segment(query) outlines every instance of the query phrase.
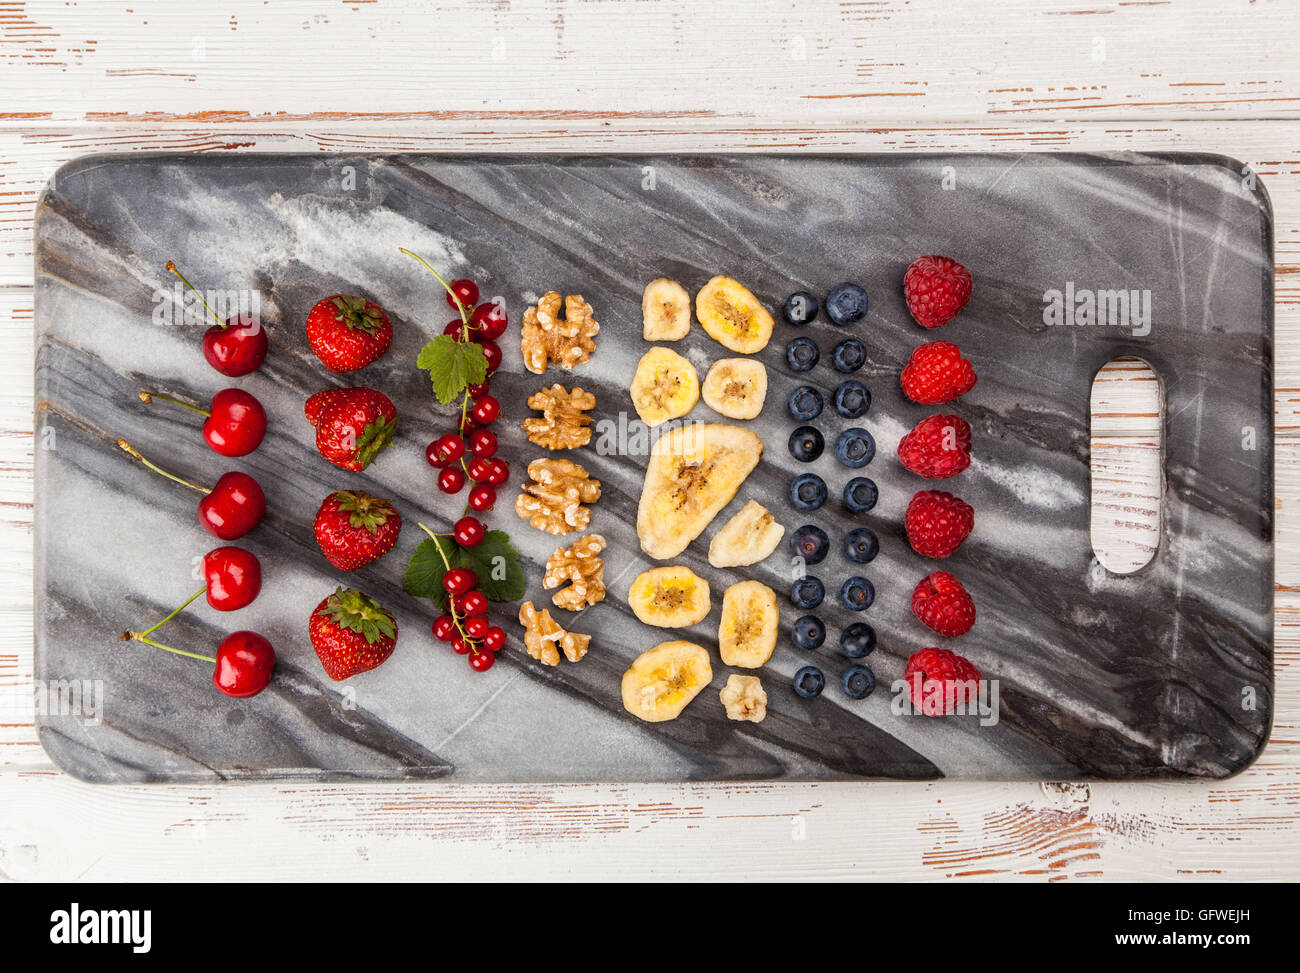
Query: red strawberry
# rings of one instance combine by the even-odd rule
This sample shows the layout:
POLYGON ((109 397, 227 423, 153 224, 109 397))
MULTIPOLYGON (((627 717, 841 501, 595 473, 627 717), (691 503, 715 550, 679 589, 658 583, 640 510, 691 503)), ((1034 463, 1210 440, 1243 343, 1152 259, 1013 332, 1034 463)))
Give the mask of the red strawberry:
POLYGON ((964 266, 951 258, 937 255, 927 255, 919 258, 910 265, 904 276, 904 292, 907 305, 916 322, 927 329, 936 328, 953 319, 970 299, 973 284, 971 276, 964 266))
POLYGON ((380 358, 390 346, 393 338, 393 327, 382 307, 361 297, 339 294, 321 300, 313 307, 306 320, 306 333, 310 348, 331 372, 342 373, 362 368, 380 358))
POLYGON ((915 652, 906 663, 904 676, 910 698, 924 715, 934 717, 950 715, 961 706, 964 712, 969 713, 977 700, 981 675, 978 669, 966 659, 946 649, 931 647, 915 652))
POLYGON ((938 414, 922 420, 900 440, 897 452, 902 465, 913 473, 926 478, 948 478, 970 466, 971 428, 964 419, 952 414, 938 414))
POLYGON ((946 558, 957 550, 973 529, 974 521, 973 507, 948 492, 926 490, 917 492, 909 503, 905 515, 904 524, 909 543, 919 555, 935 558, 946 558))
POLYGON ((976 383, 977 378, 971 363, 962 357, 957 345, 944 341, 935 341, 921 345, 914 350, 901 374, 901 384, 904 394, 913 401, 922 404, 940 404, 951 400, 969 391, 976 383))
POLYGON ((912 611, 921 622, 938 634, 947 637, 956 637, 964 634, 970 630, 975 620, 976 610, 972 599, 959 580, 950 573, 943 571, 936 571, 919 581, 914 590, 911 603, 912 611))
POLYGON ((321 455, 336 466, 354 472, 362 471, 371 463, 380 450, 391 446, 396 425, 396 408, 387 397, 373 388, 357 387, 339 390, 328 390, 310 396, 303 411, 316 428, 316 446, 321 455))
POLYGON ((354 570, 378 559, 394 547, 401 528, 401 517, 388 499, 377 498, 365 492, 340 490, 329 495, 322 503, 316 514, 313 527, 317 542, 326 558, 340 570, 354 570))
POLYGON ((392 654, 397 640, 397 626, 394 618, 373 599, 353 589, 338 588, 336 592, 325 598, 314 610, 309 621, 309 637, 327 675, 336 681, 376 668, 392 654))

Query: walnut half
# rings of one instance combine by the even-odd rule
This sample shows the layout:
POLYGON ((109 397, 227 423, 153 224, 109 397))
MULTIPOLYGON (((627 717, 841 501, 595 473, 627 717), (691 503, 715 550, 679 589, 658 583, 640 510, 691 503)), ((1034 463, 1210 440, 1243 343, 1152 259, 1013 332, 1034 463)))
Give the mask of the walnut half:
POLYGON ((565 369, 587 362, 595 348, 594 337, 600 329, 591 306, 581 295, 569 295, 563 299, 564 317, 560 318, 561 296, 557 291, 548 291, 539 299, 538 304, 525 310, 521 327, 521 349, 525 366, 533 374, 543 374, 550 364, 556 364, 565 369))
POLYGON ((524 419, 521 425, 530 441, 551 450, 574 449, 590 443, 592 417, 586 414, 596 403, 594 395, 576 386, 570 393, 557 383, 530 396, 527 402, 529 408, 542 412, 542 416, 524 419))
POLYGON ((587 653, 590 641, 590 635, 567 632, 554 621, 547 610, 537 611, 531 602, 525 602, 520 606, 519 621, 525 628, 524 642, 529 656, 548 666, 558 666, 561 653, 571 662, 579 662, 587 653))
POLYGON ((556 607, 572 611, 578 611, 603 600, 606 593, 603 577, 604 564, 600 554, 606 546, 605 538, 598 534, 589 534, 579 538, 570 548, 560 547, 547 561, 542 586, 547 590, 555 589, 567 581, 569 585, 553 595, 552 600, 556 607))
POLYGON ((567 460, 539 458, 531 462, 527 469, 530 480, 522 484, 522 491, 516 502, 516 513, 536 528, 557 535, 585 529, 590 521, 591 511, 585 504, 595 503, 601 496, 601 482, 590 477, 582 466, 567 460))
POLYGON ((737 721, 761 722, 766 716, 767 696, 761 685, 759 678, 755 676, 732 674, 720 694, 720 698, 726 710, 727 718, 737 721))

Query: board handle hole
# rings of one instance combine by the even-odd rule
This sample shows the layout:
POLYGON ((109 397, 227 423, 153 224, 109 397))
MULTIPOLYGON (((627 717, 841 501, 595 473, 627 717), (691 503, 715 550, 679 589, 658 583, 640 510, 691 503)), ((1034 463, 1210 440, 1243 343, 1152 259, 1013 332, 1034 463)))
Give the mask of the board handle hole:
POLYGON ((1160 377, 1146 360, 1134 357, 1118 357, 1106 363, 1095 376, 1090 393, 1090 542, 1097 561, 1109 572, 1120 575, 1133 574, 1148 565, 1159 550, 1162 533, 1164 399, 1160 377))

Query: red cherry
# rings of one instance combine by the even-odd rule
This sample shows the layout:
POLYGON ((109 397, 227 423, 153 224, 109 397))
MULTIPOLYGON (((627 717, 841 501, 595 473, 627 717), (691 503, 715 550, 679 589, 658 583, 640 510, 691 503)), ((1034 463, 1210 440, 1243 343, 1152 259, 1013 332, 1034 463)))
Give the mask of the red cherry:
MULTIPOLYGON (((479 298, 479 290, 476 284, 468 279, 461 278, 452 281, 449 285, 450 289, 467 309, 473 309, 479 298)), ((445 297, 447 304, 454 309, 460 310, 451 293, 447 293, 445 297)))
POLYGON ((478 581, 477 576, 473 570, 463 567, 458 567, 446 572, 443 578, 443 586, 448 593, 455 595, 464 593, 474 588, 478 581))
POLYGON ((455 635, 457 631, 454 619, 448 614, 442 614, 435 619, 432 626, 432 633, 439 641, 448 642, 455 635))
POLYGON ((445 494, 456 494, 465 486, 465 474, 460 466, 450 466, 441 470, 437 480, 439 489, 445 494))
POLYGON ((474 429, 468 437, 468 445, 471 452, 476 456, 487 458, 492 456, 496 451, 498 444, 498 437, 488 429, 474 429))
POLYGON ((482 397, 488 393, 489 387, 489 383, 485 378, 485 381, 478 383, 471 383, 467 385, 467 389, 472 399, 477 399, 482 397))
POLYGON ((212 490, 199 502, 198 511, 200 523, 210 533, 222 540, 234 540, 246 534, 259 524, 265 515, 266 507, 265 495, 257 481, 249 475, 242 472, 228 472, 219 478, 212 490))
POLYGON ((482 483, 487 481, 491 471, 492 460, 480 456, 476 456, 471 459, 467 465, 466 470, 470 478, 477 483, 482 483))
POLYGON ((268 347, 266 332, 259 322, 247 316, 229 319, 224 325, 213 325, 205 331, 202 342, 204 356, 211 366, 219 372, 230 377, 239 377, 257 370, 265 360, 268 347))
POLYGON ((495 458, 488 461, 489 465, 488 475, 485 482, 493 487, 502 485, 508 481, 509 477, 509 466, 503 459, 495 458))
POLYGON ((500 348, 495 341, 485 339, 479 342, 482 349, 487 360, 487 373, 490 377, 499 367, 502 360, 502 353, 500 348))
POLYGON ((465 655, 470 652, 470 644, 464 640, 458 633, 450 641, 450 645, 453 651, 457 654, 465 655))
POLYGON ((469 663, 472 669, 479 672, 485 672, 491 668, 495 660, 495 656, 492 652, 479 650, 470 654, 469 659, 469 663))
POLYGON ((455 606, 460 614, 465 617, 485 615, 490 606, 489 601, 481 591, 475 590, 470 590, 454 596, 455 606))
POLYGON ((500 403, 494 396, 487 395, 475 400, 470 413, 479 425, 488 425, 495 421, 500 413, 500 403))
POLYGON ((267 426, 267 418, 264 408, 254 396, 240 389, 228 388, 217 393, 212 399, 210 416, 203 425, 202 434, 209 447, 219 454, 232 457, 244 456, 257 449, 264 437, 267 426))
POLYGON ((483 639, 490 626, 486 618, 476 615, 466 619, 464 623, 464 628, 467 636, 476 641, 483 639))
POLYGON ((454 433, 445 433, 432 443, 434 455, 438 461, 436 465, 441 466, 446 466, 460 459, 466 451, 466 443, 462 437, 454 433))
POLYGON ((503 306, 496 303, 486 303, 476 307, 471 318, 471 324, 476 327, 486 339, 495 339, 505 332, 508 322, 508 316, 503 306))
POLYGON ((478 512, 485 512, 493 508, 496 498, 495 488, 487 484, 478 484, 470 490, 467 500, 470 508, 478 512))
POLYGON ((497 626, 490 626, 483 635, 482 640, 483 647, 492 652, 500 651, 506 645, 506 634, 504 630, 497 626))
POLYGON ((453 529, 453 535, 456 543, 463 547, 474 547, 481 543, 485 535, 485 527, 479 519, 466 515, 457 521, 453 529))
POLYGON ((229 635, 220 643, 216 656, 213 683, 225 695, 236 698, 247 698, 259 694, 269 683, 276 660, 273 648, 267 639, 257 633, 249 631, 237 631, 229 635))
POLYGON ((258 597, 262 583, 260 560, 250 552, 234 546, 224 546, 209 551, 203 558, 203 574, 206 581, 206 598, 210 606, 219 611, 234 611, 246 606, 258 597))

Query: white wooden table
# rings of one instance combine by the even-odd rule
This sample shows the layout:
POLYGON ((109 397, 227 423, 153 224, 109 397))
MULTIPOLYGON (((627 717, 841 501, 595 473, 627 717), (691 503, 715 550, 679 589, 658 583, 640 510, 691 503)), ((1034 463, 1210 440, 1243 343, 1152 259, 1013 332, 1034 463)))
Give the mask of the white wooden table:
POLYGON ((922 880, 985 876, 1046 880, 1175 878, 1296 879, 1300 830, 1300 129, 1300 5, 1282 0, 955 4, 941 0, 885 0, 633 3, 613 0, 424 4, 409 0, 196 4, 0 0, 0 876, 15 879, 653 877, 878 877, 922 880), (815 151, 1173 149, 1223 152, 1253 166, 1275 203, 1277 258, 1277 703, 1272 742, 1254 768, 1227 783, 1162 785, 913 784, 618 786, 311 785, 91 788, 58 772, 43 754, 32 727, 32 214, 38 191, 60 163, 88 152, 152 150, 648 151, 802 149, 815 151))

